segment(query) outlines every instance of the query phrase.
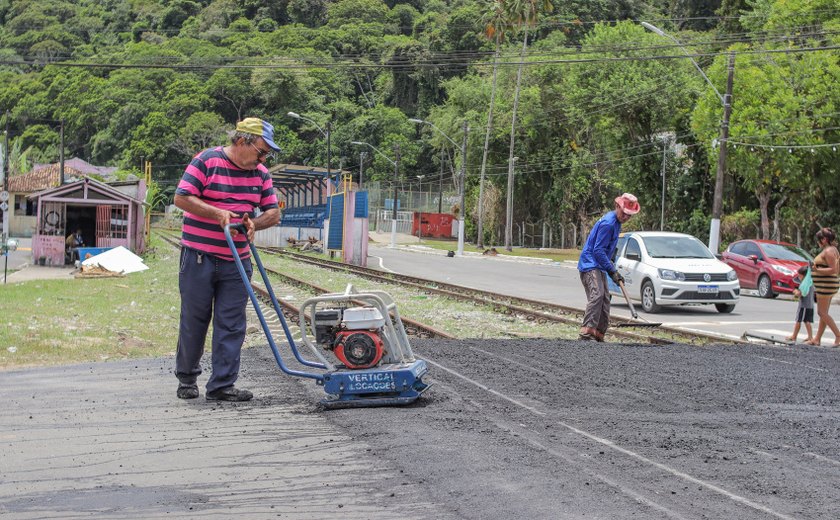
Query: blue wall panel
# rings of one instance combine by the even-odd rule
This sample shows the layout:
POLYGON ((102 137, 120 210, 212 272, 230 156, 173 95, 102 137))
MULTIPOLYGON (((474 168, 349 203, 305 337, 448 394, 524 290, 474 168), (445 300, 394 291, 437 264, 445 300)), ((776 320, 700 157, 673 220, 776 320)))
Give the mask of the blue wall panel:
POLYGON ((330 205, 330 219, 327 240, 327 249, 335 250, 339 250, 343 249, 344 209, 344 194, 330 196, 329 207, 330 205))
POLYGON ((355 197, 355 205, 354 218, 368 218, 369 214, 368 201, 368 192, 356 192, 355 197))

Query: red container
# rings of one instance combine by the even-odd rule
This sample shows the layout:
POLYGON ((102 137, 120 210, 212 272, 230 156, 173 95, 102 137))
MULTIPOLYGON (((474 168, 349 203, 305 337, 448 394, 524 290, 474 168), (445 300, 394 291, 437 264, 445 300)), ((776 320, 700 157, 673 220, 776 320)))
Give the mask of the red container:
POLYGON ((434 238, 449 238, 453 237, 453 224, 455 217, 450 214, 441 213, 413 212, 412 235, 434 238))

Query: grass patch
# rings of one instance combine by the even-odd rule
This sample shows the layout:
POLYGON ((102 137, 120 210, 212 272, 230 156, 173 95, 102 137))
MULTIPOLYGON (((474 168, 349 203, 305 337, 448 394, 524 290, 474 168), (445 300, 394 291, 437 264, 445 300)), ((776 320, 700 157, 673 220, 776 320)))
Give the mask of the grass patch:
MULTIPOLYGON (((149 270, 128 275, 123 278, 36 280, 0 286, 0 370, 27 367, 145 357, 173 356, 177 343, 180 303, 178 284, 178 250, 153 233, 149 249, 143 256, 149 270)), ((306 280, 312 280, 337 292, 343 291, 347 283, 354 283, 359 289, 378 288, 388 291, 398 303, 401 314, 424 322, 460 337, 576 337, 576 327, 531 322, 512 316, 500 316, 491 309, 434 295, 426 295, 400 284, 377 284, 358 276, 328 271, 270 255, 261 255, 266 265, 306 280)), ((278 296, 299 303, 310 295, 303 290, 273 284, 278 296)), ((255 321, 255 328, 246 341, 246 345, 265 345, 260 325, 255 321)), ((452 243, 440 241, 442 248, 452 243)))
POLYGON ((149 250, 143 256, 150 269, 121 278, 52 280, 37 280, 0 286, 0 369, 142 357, 154 357, 173 354, 177 343, 180 302, 178 286, 178 251, 153 234, 149 250))

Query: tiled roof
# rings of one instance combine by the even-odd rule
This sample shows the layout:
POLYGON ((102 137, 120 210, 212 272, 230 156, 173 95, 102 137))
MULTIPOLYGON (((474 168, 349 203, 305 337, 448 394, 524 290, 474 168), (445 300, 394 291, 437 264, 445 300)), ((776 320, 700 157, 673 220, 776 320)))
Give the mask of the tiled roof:
MULTIPOLYGON (((65 161, 65 168, 70 167, 86 175, 95 174, 105 176, 112 174, 119 169, 117 167, 97 166, 77 157, 73 157, 65 161)), ((32 170, 37 170, 51 165, 49 164, 35 164, 32 170)))
MULTIPOLYGON (((60 168, 58 163, 57 163, 33 171, 26 174, 8 177, 7 190, 14 193, 31 193, 59 186, 60 180, 60 168)), ((73 168, 69 167, 65 165, 65 183, 80 178, 84 175, 79 171, 73 168)))

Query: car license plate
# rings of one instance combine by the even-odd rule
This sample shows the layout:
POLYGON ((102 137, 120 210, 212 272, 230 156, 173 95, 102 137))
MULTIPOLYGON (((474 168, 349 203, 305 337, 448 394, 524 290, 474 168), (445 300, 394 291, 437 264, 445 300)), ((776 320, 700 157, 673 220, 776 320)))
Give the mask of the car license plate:
POLYGON ((701 294, 714 294, 719 292, 719 287, 716 285, 698 285, 697 292, 701 294))

